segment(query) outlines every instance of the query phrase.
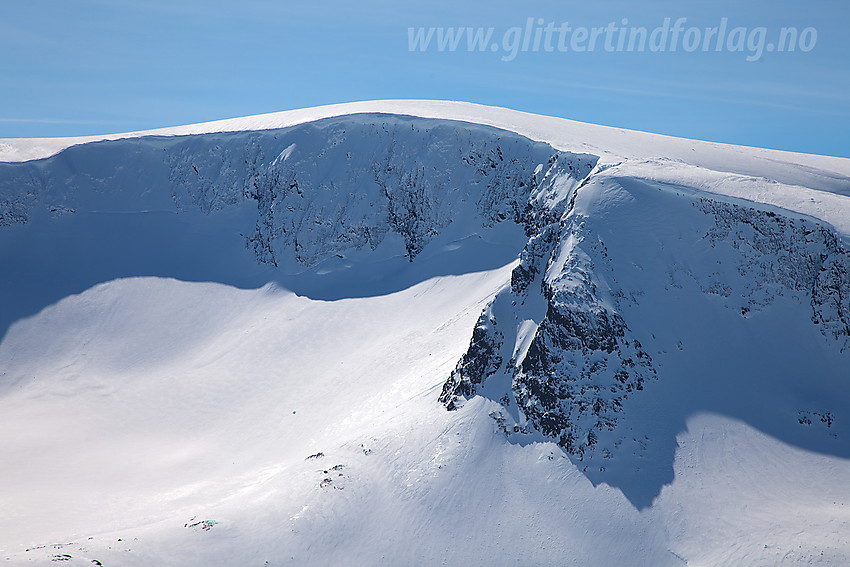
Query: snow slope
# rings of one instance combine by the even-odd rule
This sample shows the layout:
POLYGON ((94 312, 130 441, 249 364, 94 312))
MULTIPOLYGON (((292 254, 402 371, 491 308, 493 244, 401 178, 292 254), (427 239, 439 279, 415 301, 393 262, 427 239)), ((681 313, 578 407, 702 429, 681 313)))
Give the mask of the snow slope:
POLYGON ((603 162, 615 162, 625 158, 634 159, 664 158, 719 171, 773 179, 818 190, 850 194, 850 159, 812 155, 691 140, 589 124, 559 118, 536 115, 507 109, 462 102, 415 100, 386 100, 339 104, 146 131, 76 138, 18 139, 0 139, 0 161, 12 162, 46 158, 70 146, 100 140, 130 139, 145 136, 176 136, 223 132, 238 132, 279 129, 336 116, 382 113, 452 120, 491 126, 514 132, 531 139, 546 142, 561 150, 599 155, 603 162))
POLYGON ((850 160, 681 140, 460 103, 383 101, 332 106, 91 140, 0 140, 0 185, 0 556, 7 564, 136 565, 470 564, 575 565, 840 565, 850 562, 850 203, 850 160))

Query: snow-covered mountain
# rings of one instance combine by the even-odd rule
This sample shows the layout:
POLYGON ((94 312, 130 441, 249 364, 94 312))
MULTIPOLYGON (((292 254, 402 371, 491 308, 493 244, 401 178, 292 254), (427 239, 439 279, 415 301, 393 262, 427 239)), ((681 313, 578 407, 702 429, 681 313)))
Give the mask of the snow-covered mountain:
POLYGON ((692 565, 847 564, 850 558, 850 160, 682 140, 461 103, 386 101, 333 106, 97 139, 0 140, 0 367, 0 556, 8 564, 199 565, 372 564, 692 565))

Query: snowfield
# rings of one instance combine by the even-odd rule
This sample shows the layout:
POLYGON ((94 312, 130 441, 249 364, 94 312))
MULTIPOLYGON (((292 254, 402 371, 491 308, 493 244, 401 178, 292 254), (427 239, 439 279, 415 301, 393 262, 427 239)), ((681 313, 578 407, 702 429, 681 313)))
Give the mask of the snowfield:
POLYGON ((850 554, 850 160, 684 140, 463 103, 377 100, 151 131, 81 139, 0 140, 0 467, 0 561, 8 565, 519 565, 847 565, 850 554))

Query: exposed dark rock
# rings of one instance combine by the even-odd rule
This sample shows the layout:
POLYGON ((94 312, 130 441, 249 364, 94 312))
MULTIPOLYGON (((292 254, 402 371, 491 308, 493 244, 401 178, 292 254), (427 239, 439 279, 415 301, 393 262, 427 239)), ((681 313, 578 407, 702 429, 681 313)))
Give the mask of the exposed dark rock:
POLYGON ((473 331, 473 335, 469 347, 444 385, 439 400, 446 405, 449 410, 455 409, 455 401, 458 395, 468 397, 474 394, 477 386, 499 369, 502 364, 502 358, 500 354, 504 338, 501 332, 496 330, 496 321, 486 309, 481 315, 473 331))
MULTIPOLYGON (((604 242, 586 226, 583 218, 571 209, 581 183, 559 207, 561 216, 556 223, 540 206, 526 215, 529 240, 511 277, 511 286, 494 299, 477 325, 469 348, 445 384, 440 399, 450 410, 457 406, 457 399, 479 394, 483 383, 496 374, 510 376, 510 390, 493 397, 506 407, 515 402, 529 423, 581 461, 590 457, 612 458, 630 434, 642 452, 651 440, 637 432, 618 431, 626 399, 642 391, 659 375, 651 357, 631 331, 618 306, 633 296, 616 286, 616 275, 608 269, 609 256, 604 242), (510 350, 519 337, 513 334, 513 320, 502 326, 488 315, 499 305, 511 304, 516 319, 528 319, 521 306, 538 292, 546 302, 546 310, 526 351, 505 364, 498 352, 510 350)), ((850 343, 850 252, 831 229, 813 221, 701 197, 695 202, 700 210, 715 219, 705 239, 714 246, 725 245, 735 249, 741 281, 696 281, 704 293, 725 298, 739 297, 745 301, 739 311, 745 317, 769 304, 784 288, 811 298, 812 320, 824 335, 836 339, 845 349, 850 343)), ((827 412, 800 412, 800 424, 821 423, 830 428, 834 417, 827 412)), ((697 280, 698 276, 679 265, 682 275, 697 280)), ((532 184, 539 191, 538 175, 532 184)), ((499 426, 508 431, 507 421, 499 426)))
POLYGON ((850 252, 831 228, 811 220, 780 215, 773 212, 702 198, 697 202, 700 209, 715 218, 715 226, 705 237, 713 245, 728 243, 739 252, 738 272, 760 283, 742 291, 743 298, 749 302, 740 309, 744 315, 771 303, 777 288, 797 291, 809 296, 812 310, 812 320, 825 336, 830 336, 840 342, 846 350, 850 345, 850 252))

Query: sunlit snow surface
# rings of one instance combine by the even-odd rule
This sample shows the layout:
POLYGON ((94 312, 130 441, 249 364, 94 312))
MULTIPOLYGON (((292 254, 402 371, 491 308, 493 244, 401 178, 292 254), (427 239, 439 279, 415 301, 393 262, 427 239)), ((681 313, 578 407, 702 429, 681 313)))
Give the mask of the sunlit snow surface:
MULTIPOLYGON (((320 108, 137 134, 60 151, 80 140, 0 140, 0 218, 0 561, 10 565, 572 565, 842 565, 850 563, 850 358, 847 240, 850 233, 850 160, 732 147, 624 131, 461 103, 387 101, 320 108), (620 315, 658 375, 624 398, 614 426, 579 458, 528 424, 512 400, 509 360, 524 358, 547 314, 547 301, 588 296, 596 309, 620 315), (493 313, 503 344, 502 366, 450 412, 436 400, 467 349, 482 311, 493 313), (511 272, 541 249, 540 270, 520 292, 511 272), (557 227, 549 243, 527 247, 529 226, 557 227), (538 204, 533 221, 514 222, 528 199, 538 204), (541 292, 544 280, 557 293, 553 300, 541 292)), ((552 347, 565 380, 569 365, 601 360, 594 352, 565 355, 552 347)), ((583 413, 573 417, 575 429, 594 426, 583 413)))

